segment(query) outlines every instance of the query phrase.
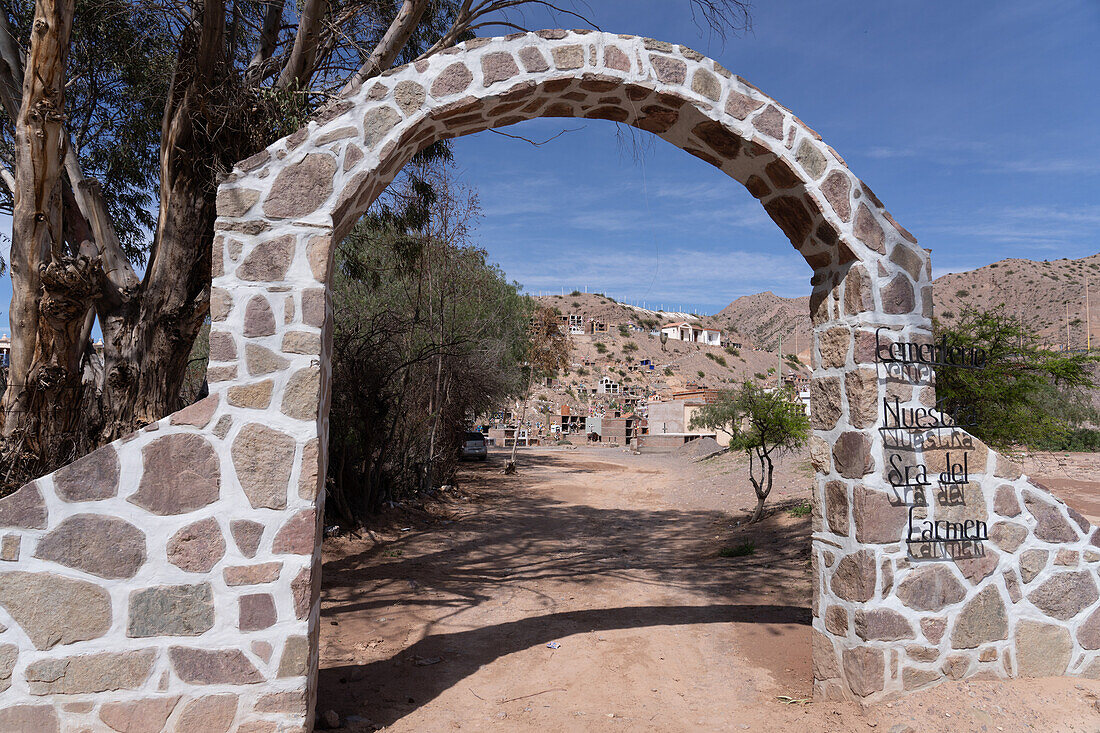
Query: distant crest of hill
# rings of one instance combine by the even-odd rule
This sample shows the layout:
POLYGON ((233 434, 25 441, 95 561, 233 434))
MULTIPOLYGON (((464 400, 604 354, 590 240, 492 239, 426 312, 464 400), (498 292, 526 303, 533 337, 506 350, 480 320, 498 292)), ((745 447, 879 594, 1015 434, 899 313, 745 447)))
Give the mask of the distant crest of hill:
MULTIPOLYGON (((1006 259, 971 271, 947 274, 934 280, 934 309, 937 317, 947 322, 956 321, 967 308, 985 310, 1001 306, 1035 332, 1043 343, 1055 347, 1067 344, 1067 322, 1069 327, 1068 342, 1072 348, 1083 348, 1086 343, 1086 280, 1090 284, 1089 303, 1093 344, 1100 335, 1100 253, 1085 258, 1038 261, 1023 259, 1006 259)), ((784 352, 801 352, 810 347, 809 297, 785 298, 769 292, 739 297, 712 318, 721 327, 736 330, 763 349, 775 350, 782 335, 784 352)))

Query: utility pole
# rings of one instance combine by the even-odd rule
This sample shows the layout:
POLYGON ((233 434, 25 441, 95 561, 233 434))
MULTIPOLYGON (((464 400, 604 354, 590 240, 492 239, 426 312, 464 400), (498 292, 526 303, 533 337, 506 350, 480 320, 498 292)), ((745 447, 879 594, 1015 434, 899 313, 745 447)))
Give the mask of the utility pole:
POLYGON ((1070 327, 1069 312, 1069 308, 1068 297, 1066 303, 1066 325, 1067 345, 1066 347, 1067 353, 1070 349, 1070 327))
POLYGON ((782 333, 779 333, 778 356, 777 388, 782 388, 782 333))
POLYGON ((1089 286, 1089 281, 1086 276, 1086 293, 1085 297, 1086 301, 1086 310, 1087 352, 1091 353, 1091 316, 1090 309, 1089 286))

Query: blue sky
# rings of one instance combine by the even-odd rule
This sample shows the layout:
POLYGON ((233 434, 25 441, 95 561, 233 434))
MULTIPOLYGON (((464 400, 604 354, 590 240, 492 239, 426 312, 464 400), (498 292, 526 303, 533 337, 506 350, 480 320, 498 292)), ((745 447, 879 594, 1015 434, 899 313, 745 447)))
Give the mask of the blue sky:
MULTIPOLYGON (((932 254, 935 274, 970 269, 1008 257, 1051 259, 1088 256, 1100 250, 1100 142, 1096 132, 1100 108, 1100 1, 974 2, 758 2, 752 10, 753 32, 725 40, 706 36, 690 19, 688 0, 589 0, 589 14, 603 30, 650 36, 688 45, 716 59, 787 106, 825 138, 932 254)), ((532 292, 588 288, 638 303, 713 313, 740 295, 769 290, 789 297, 808 294, 810 270, 743 187, 710 166, 646 133, 636 132, 637 146, 608 121, 538 120, 504 129, 539 141, 572 130, 540 148, 488 132, 455 140, 456 160, 466 183, 478 189, 485 215, 474 237, 509 274, 532 292)), ((0 277, 0 317, 6 323, 11 281, 0 277)), ((540 12, 528 12, 524 22, 531 28, 557 25, 540 12)), ((0 231, 10 234, 10 219, 2 217, 0 231)))
MULTIPOLYGON (((690 18, 687 0, 634 0, 592 3, 591 16, 602 29, 684 43, 716 59, 787 106, 825 138, 932 254, 936 274, 971 269, 1008 257, 1051 259, 1086 256, 1100 251, 1100 145, 1095 131, 1100 111, 1100 4, 1096 0, 980 3, 757 2, 752 12, 753 32, 724 41, 701 34, 690 18)), ((588 287, 627 300, 714 312, 737 296, 767 290, 790 297, 808 294, 809 268, 743 187, 717 170, 645 132, 635 133, 644 144, 640 157, 612 123, 586 120, 536 120, 504 130, 542 141, 565 129, 574 130, 539 148, 488 132, 456 140, 455 154, 465 180, 479 190, 484 216, 476 236, 508 274, 532 292, 588 287)), ((529 26, 550 22, 530 13, 529 26)))

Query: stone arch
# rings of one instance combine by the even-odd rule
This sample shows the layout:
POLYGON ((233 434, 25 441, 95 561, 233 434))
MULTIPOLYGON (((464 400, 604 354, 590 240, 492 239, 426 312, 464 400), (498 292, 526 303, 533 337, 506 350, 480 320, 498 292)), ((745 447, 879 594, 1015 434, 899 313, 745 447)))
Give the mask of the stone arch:
MULTIPOLYGON (((333 246, 415 151, 433 141, 542 116, 579 116, 620 121, 657 134, 738 179, 760 202, 812 267, 814 520, 813 525, 813 649, 816 689, 820 695, 874 699, 954 677, 1052 674, 1100 676, 1100 531, 963 431, 890 431, 886 403, 936 413, 931 369, 883 365, 878 344, 929 343, 931 304, 930 258, 813 130, 756 88, 688 48, 649 39, 592 32, 557 30, 472 41, 427 60, 393 70, 323 110, 304 128, 239 164, 219 189, 211 298, 210 397, 0 500, 0 729, 56 730, 59 723, 80 727, 135 714, 164 720, 168 730, 229 729, 249 723, 285 731, 311 729, 318 665, 320 549, 331 350, 330 284, 333 246), (960 489, 965 510, 989 525, 989 553, 948 562, 925 562, 905 543, 910 502, 888 480, 894 456, 940 469, 963 446, 975 481, 960 489), (65 614, 42 614, 43 597, 75 610, 65 614)), ((930 520, 950 519, 962 510, 923 507, 930 520)))

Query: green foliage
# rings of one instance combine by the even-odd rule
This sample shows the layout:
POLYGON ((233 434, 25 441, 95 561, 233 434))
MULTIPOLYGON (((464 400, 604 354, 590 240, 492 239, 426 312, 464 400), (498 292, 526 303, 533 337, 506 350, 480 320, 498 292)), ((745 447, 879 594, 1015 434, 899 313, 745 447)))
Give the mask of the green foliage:
POLYGON ((1002 306, 988 311, 968 310, 955 322, 949 325, 937 320, 933 323, 936 342, 946 338, 947 345, 965 348, 980 347, 986 351, 987 363, 984 369, 938 368, 936 376, 936 390, 940 408, 950 414, 968 417, 977 424, 966 429, 986 443, 1005 452, 1021 446, 1035 447, 1060 443, 1075 428, 1098 421, 1090 400, 1090 391, 1096 387, 1091 368, 1098 358, 1084 353, 1053 352, 1039 347, 1035 334, 1002 306))
POLYGON ((753 540, 733 546, 721 548, 718 553, 720 557, 728 558, 750 556, 755 554, 755 544, 753 540))
POLYGON ((637 351, 639 347, 634 341, 626 341, 622 346, 622 350, 628 353, 637 351))
POLYGON ((1092 428, 1076 428, 1052 437, 1048 440, 1034 447, 1041 450, 1059 452, 1100 452, 1100 430, 1092 428))
POLYGON ((419 239, 389 228, 374 228, 364 221, 338 246, 334 279, 333 383, 330 416, 330 508, 353 523, 385 502, 437 485, 453 471, 459 437, 472 415, 491 412, 505 399, 522 393, 531 305, 478 248, 431 239, 419 239))
POLYGON ((582 295, 581 291, 577 290, 573 290, 572 292, 571 290, 570 296, 575 297, 582 295))
POLYGON ((729 345, 727 345, 724 349, 726 353, 732 356, 736 357, 740 357, 740 351, 739 349, 729 345))
POLYGON ((618 324, 618 332, 620 336, 625 338, 630 336, 632 330, 625 324, 618 324))
POLYGON ((698 370, 697 373, 698 377, 702 378, 705 377, 705 372, 702 370, 698 370))
POLYGON ((666 376, 673 376, 674 372, 672 368, 671 367, 667 367, 663 370, 663 374, 666 376))
POLYGON ((959 289, 961 290, 956 291, 956 296, 962 298, 968 297, 970 294, 968 290, 964 289, 959 289))
POLYGON ((595 342, 595 348, 599 354, 604 354, 608 352, 608 348, 605 343, 601 342, 595 342))
POLYGON ((812 513, 812 505, 808 502, 803 502, 792 507, 788 510, 789 516, 797 518, 808 516, 812 513))
POLYGON ((731 435, 730 450, 742 450, 749 459, 749 477, 759 501, 751 521, 756 522, 762 517, 764 504, 773 486, 774 458, 802 447, 809 438, 810 428, 809 421, 789 389, 774 389, 769 391, 746 380, 738 391, 722 391, 716 401, 706 404, 694 413, 689 427, 725 431, 731 435))
MULTIPOLYGON (((86 176, 100 179, 111 219, 115 222, 125 252, 135 261, 144 262, 147 234, 156 227, 156 188, 159 177, 159 151, 161 121, 175 54, 175 34, 168 20, 151 6, 119 0, 77 0, 66 74, 66 125, 86 176)), ((5 5, 21 48, 27 49, 35 3, 17 0, 5 5)), ((0 157, 10 169, 14 169, 14 123, 0 105, 0 157)), ((13 202, 8 188, 0 185, 0 210, 10 213, 13 202)))

